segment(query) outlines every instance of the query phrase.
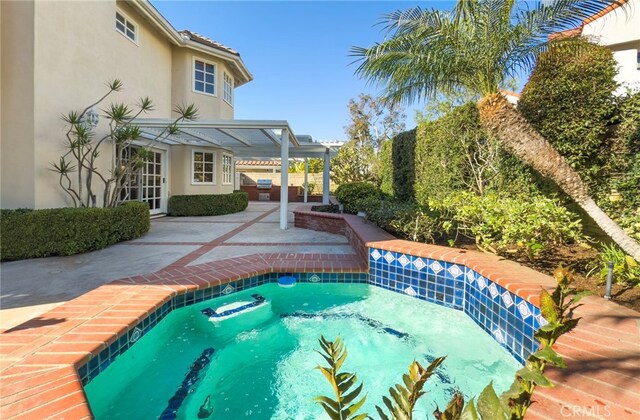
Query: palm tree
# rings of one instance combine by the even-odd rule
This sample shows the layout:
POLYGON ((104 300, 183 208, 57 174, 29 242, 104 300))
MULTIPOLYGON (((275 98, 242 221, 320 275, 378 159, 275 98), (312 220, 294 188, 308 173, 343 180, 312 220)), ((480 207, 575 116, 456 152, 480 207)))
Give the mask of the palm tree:
MULTIPOLYGON (((636 260, 640 260, 640 245, 603 212, 589 195, 586 185, 566 161, 517 111, 499 91, 519 73, 533 68, 540 53, 547 49, 550 35, 558 31, 579 26, 584 19, 602 10, 604 6, 613 4, 602 0, 563 0, 539 1, 534 4, 515 0, 459 0, 452 11, 424 10, 417 8, 391 13, 384 18, 388 32, 388 39, 369 48, 353 47, 352 53, 360 64, 356 73, 372 81, 386 86, 384 95, 389 101, 409 103, 441 94, 465 92, 477 95, 482 98, 478 103, 482 125, 497 138, 502 145, 543 175, 552 179, 589 214, 598 225, 622 248, 636 260)), ((619 0, 615 5, 624 5, 627 0, 619 0)), ((558 41, 571 44, 569 39, 558 41)))

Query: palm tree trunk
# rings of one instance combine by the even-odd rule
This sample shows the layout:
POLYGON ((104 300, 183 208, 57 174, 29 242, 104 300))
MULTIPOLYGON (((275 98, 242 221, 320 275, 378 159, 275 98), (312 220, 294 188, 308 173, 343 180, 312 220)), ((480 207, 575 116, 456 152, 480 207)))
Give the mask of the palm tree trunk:
POLYGON ((494 135, 501 144, 540 173, 556 182, 560 188, 580 205, 585 211, 613 241, 636 260, 640 262, 640 244, 623 231, 613 220, 602 211, 589 195, 586 186, 578 174, 554 148, 516 110, 499 92, 484 98, 478 104, 481 122, 484 128, 494 135))

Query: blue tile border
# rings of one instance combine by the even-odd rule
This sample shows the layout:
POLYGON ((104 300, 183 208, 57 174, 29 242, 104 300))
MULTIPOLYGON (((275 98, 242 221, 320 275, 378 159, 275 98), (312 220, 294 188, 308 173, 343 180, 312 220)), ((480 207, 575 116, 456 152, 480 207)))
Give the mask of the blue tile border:
POLYGON ((283 275, 294 276, 299 283, 367 283, 369 279, 369 273, 267 273, 208 288, 176 295, 172 299, 165 303, 103 350, 77 369, 83 385, 87 384, 103 371, 121 355, 134 345, 140 338, 146 334, 173 310, 188 306, 221 296, 230 294, 262 285, 266 283, 276 283, 278 278, 283 275))
POLYGON ((534 332, 542 325, 546 324, 537 307, 469 268, 463 265, 374 248, 369 248, 370 283, 388 290, 406 294, 423 300, 463 311, 502 346, 508 350, 522 365, 529 355, 537 350, 538 344, 534 337, 534 332))

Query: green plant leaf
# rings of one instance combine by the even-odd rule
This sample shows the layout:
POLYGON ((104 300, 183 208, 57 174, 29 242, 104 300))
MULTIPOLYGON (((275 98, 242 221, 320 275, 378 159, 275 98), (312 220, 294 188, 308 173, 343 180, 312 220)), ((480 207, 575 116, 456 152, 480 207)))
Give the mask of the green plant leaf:
MULTIPOLYGON (((319 396, 314 398, 314 401, 323 403, 325 405, 336 414, 339 413, 339 404, 335 401, 327 397, 323 396, 319 396)), ((331 415, 329 412, 327 413, 331 415)), ((326 408, 325 409, 327 412, 326 408)))
POLYGON ((503 409, 500 401, 493 387, 492 382, 490 382, 484 389, 478 397, 477 406, 477 412, 483 420, 497 420, 506 418, 506 414, 503 409))
POLYGON ((546 387, 554 387, 553 383, 542 373, 538 371, 530 369, 526 367, 521 369, 516 372, 516 376, 518 376, 527 381, 533 382, 537 385, 540 385, 546 387))
POLYGON ((556 353, 551 347, 547 346, 538 350, 534 354, 534 356, 551 364, 557 367, 562 368, 566 368, 566 364, 563 358, 556 353))
POLYGON ((440 412, 438 408, 434 411, 434 417, 438 420, 458 420, 461 416, 461 414, 464 408, 464 397, 459 391, 455 391, 454 395, 448 404, 444 412, 440 412))
POLYGON ((593 292, 589 291, 584 291, 577 293, 571 298, 570 303, 570 304, 574 304, 578 303, 581 299, 587 296, 593 295, 593 292))
POLYGON ((477 414, 475 406, 474 401, 472 398, 466 405, 463 410, 460 417, 460 420, 479 420, 478 414, 477 414))
POLYGON ((551 295, 544 289, 540 292, 540 310, 543 317, 550 323, 556 323, 558 318, 558 308, 551 295))

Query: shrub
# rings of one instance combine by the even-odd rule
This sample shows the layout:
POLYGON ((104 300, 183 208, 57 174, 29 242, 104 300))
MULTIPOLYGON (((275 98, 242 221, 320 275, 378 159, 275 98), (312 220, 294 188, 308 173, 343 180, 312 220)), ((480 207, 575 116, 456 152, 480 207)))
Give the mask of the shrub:
POLYGON ((443 228, 443 223, 439 214, 427 208, 421 207, 415 204, 376 199, 371 199, 361 202, 362 207, 367 213, 366 219, 374 224, 398 237, 413 241, 432 243, 445 236, 445 232, 443 228))
POLYGON ((524 253, 531 261, 543 250, 562 244, 581 240, 582 227, 580 219, 561 205, 557 200, 539 196, 524 195, 513 197, 508 197, 490 193, 480 196, 470 193, 457 193, 437 202, 431 201, 431 208, 451 217, 456 227, 460 233, 474 239, 480 249, 498 254, 511 253, 524 253))
POLYGON ((246 209, 248 205, 248 194, 244 192, 234 192, 230 194, 212 195, 174 195, 169 198, 168 207, 168 215, 173 216, 207 216, 222 215, 240 212, 246 209))
POLYGON ((623 250, 614 245, 604 245, 599 255, 595 266, 591 272, 600 269, 599 274, 601 280, 605 282, 608 272, 608 262, 614 262, 613 273, 614 280, 619 283, 634 285, 640 285, 640 264, 630 256, 625 254, 623 250))
POLYGON ((149 230, 150 225, 148 204, 139 202, 128 202, 113 208, 66 208, 35 210, 2 210, 0 223, 1 257, 2 261, 59 255, 71 255, 104 248, 115 243, 140 237, 149 230))
POLYGON ((366 182, 355 182, 341 185, 335 190, 335 195, 339 202, 344 205, 344 211, 348 213, 355 214, 360 210, 359 205, 362 200, 370 198, 381 198, 381 191, 373 184, 366 182))

